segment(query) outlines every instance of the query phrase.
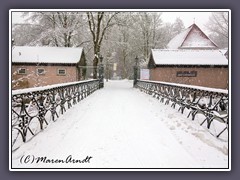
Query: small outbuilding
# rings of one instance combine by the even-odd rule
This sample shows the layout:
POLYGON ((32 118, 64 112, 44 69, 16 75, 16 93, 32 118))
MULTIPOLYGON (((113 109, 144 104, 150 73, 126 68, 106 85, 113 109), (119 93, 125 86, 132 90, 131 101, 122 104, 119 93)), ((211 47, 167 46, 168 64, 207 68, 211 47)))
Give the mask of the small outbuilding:
POLYGON ((179 34, 170 41, 168 45, 168 49, 152 49, 148 65, 148 67, 150 70, 150 80, 176 83, 201 86, 215 88, 228 89, 228 61, 226 57, 219 49, 215 43, 209 39, 201 29, 195 24, 194 24, 179 34))
POLYGON ((14 46, 12 50, 12 89, 17 89, 34 87, 50 85, 54 84, 70 82, 77 81, 81 80, 84 74, 79 67, 86 65, 86 61, 84 52, 82 48, 56 47, 42 47, 20 46, 14 46))

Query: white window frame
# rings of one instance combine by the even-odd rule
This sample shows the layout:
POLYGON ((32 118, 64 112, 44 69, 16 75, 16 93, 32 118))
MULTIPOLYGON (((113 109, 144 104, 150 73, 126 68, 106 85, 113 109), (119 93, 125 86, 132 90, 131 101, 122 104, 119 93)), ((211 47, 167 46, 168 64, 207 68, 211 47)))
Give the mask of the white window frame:
POLYGON ((65 76, 67 73, 66 69, 64 68, 58 68, 57 71, 57 75, 61 76, 65 76), (62 70, 63 70, 66 72, 63 74, 58 72, 62 70))
POLYGON ((26 68, 19 68, 18 68, 17 73, 21 75, 24 75, 28 73, 26 73, 26 68), (19 71, 24 69, 25 71, 24 73, 19 73, 21 72, 19 71))
POLYGON ((45 73, 45 68, 37 68, 36 71, 37 69, 37 74, 40 75, 44 75, 45 73), (40 74, 38 70, 40 70, 40 69, 44 71, 41 73, 40 74))

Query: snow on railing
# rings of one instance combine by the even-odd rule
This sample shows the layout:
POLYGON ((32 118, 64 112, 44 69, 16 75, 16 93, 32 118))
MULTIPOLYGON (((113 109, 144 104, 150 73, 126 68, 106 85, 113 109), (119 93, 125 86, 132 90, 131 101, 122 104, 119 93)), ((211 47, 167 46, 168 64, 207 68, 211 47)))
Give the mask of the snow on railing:
POLYGON ((228 110, 229 106, 228 97, 228 90, 211 88, 172 83, 156 81, 140 80, 138 79, 136 83, 135 87, 148 94, 153 96, 160 100, 160 102, 167 104, 171 104, 171 107, 176 108, 174 107, 178 106, 178 110, 183 114, 185 109, 188 110, 188 116, 186 117, 192 116, 192 120, 195 120, 196 115, 202 116, 202 119, 200 125, 206 125, 207 129, 213 134, 217 137, 224 136, 228 136, 228 110))
POLYGON ((29 93, 39 91, 47 90, 51 89, 56 88, 67 86, 79 84, 94 81, 92 80, 85 80, 83 81, 79 81, 64 83, 62 83, 50 85, 38 87, 29 88, 14 90, 12 90, 12 95, 22 94, 25 93, 29 93))
POLYGON ((201 86, 197 86, 184 84, 172 83, 160 81, 153 81, 145 80, 141 80, 137 79, 140 81, 147 82, 158 83, 166 85, 175 86, 186 88, 188 88, 200 90, 212 92, 223 93, 228 94, 228 90, 224 89, 212 88, 201 86))
POLYGON ((25 142, 41 131, 46 128, 48 124, 52 121, 56 121, 60 114, 62 114, 73 105, 80 101, 95 91, 100 88, 100 82, 97 78, 97 80, 92 80, 73 82, 68 83, 51 85, 42 87, 31 88, 12 91, 12 150, 17 148, 24 142, 25 142))

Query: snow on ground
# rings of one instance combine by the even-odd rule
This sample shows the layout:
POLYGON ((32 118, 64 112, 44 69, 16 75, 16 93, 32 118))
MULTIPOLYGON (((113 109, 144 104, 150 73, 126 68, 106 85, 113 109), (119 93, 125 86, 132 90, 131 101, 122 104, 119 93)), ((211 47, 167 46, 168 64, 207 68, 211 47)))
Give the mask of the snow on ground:
POLYGON ((186 114, 182 114, 168 105, 164 105, 154 98, 141 92, 137 89, 132 88, 132 81, 124 80, 120 81, 110 81, 105 83, 105 88, 97 91, 73 107, 69 110, 55 122, 52 122, 46 129, 31 140, 12 153, 12 168, 113 168, 228 168, 228 143, 213 136, 203 127, 199 125, 196 121, 191 121, 190 118, 186 118, 186 114), (66 159, 70 154, 73 159, 84 160, 87 156, 92 157, 87 163, 47 163, 32 161, 31 157, 46 157, 49 159, 66 159), (31 161, 28 164, 28 154, 31 161), (26 163, 23 163, 24 159, 26 163))

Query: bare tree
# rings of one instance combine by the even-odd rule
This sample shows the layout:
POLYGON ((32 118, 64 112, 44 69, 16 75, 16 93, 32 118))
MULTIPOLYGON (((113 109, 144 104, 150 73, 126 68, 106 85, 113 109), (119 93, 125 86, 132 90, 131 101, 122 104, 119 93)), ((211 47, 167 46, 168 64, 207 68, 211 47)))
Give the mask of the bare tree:
POLYGON ((228 18, 228 12, 213 12, 209 19, 208 24, 207 22, 206 26, 209 30, 211 32, 210 37, 215 42, 222 48, 224 47, 228 47, 228 38, 229 30, 228 23, 229 25, 228 18))
POLYGON ((176 18, 174 23, 172 25, 172 35, 175 36, 183 31, 185 28, 183 21, 178 17, 179 18, 176 18))
POLYGON ((96 66, 98 65, 101 46, 103 39, 107 30, 115 24, 113 23, 112 22, 113 18, 119 13, 117 12, 113 13, 97 12, 96 13, 92 12, 87 12, 88 23, 90 32, 91 32, 93 44, 94 57, 93 62, 94 69, 93 76, 94 79, 97 78, 97 71, 96 66))
POLYGON ((150 49, 155 48, 160 48, 165 45, 160 45, 166 42, 161 40, 166 36, 162 32, 162 21, 160 17, 162 13, 129 12, 125 13, 121 13, 115 18, 116 24, 112 29, 110 33, 107 33, 108 37, 103 43, 103 47, 102 51, 107 53, 109 49, 111 52, 115 52, 114 62, 119 64, 118 65, 117 71, 122 78, 130 78, 132 75, 132 66, 134 66, 136 54, 139 58, 141 65, 146 65, 147 60, 150 53, 150 49))
POLYGON ((151 49, 157 47, 159 42, 158 40, 159 36, 160 27, 162 23, 161 17, 161 13, 149 12, 139 12, 133 17, 136 22, 135 27, 133 27, 138 34, 137 33, 138 38, 141 42, 139 48, 143 55, 143 57, 145 60, 149 58, 150 50, 151 49))
POLYGON ((43 31, 42 26, 32 24, 28 24, 28 23, 26 24, 14 24, 12 27, 12 37, 16 46, 22 46, 27 45, 39 38, 39 36, 43 31))
POLYGON ((99 57, 100 53, 106 57, 108 56, 112 58, 110 63, 117 63, 117 74, 123 78, 127 78, 131 77, 133 63, 134 65, 136 54, 142 62, 140 63, 145 65, 149 57, 150 51, 153 48, 165 48, 166 45, 172 37, 173 33, 173 29, 172 24, 166 24, 162 22, 161 16, 161 12, 32 12, 30 16, 32 24, 31 25, 15 26, 13 32, 16 43, 21 41, 21 45, 36 45, 40 46, 44 45, 53 46, 78 47, 80 46, 84 48, 86 57, 88 60, 87 64, 90 64, 94 66, 93 77, 97 79, 97 70, 96 68, 99 63, 99 57))
MULTIPOLYGON (((36 38, 35 38, 28 44, 31 45, 46 45, 64 47, 71 47, 76 45, 74 44, 73 43, 73 39, 76 34, 78 34, 78 29, 84 24, 83 19, 82 17, 83 13, 77 12, 33 12, 29 18, 34 24, 39 29, 41 29, 41 31, 36 38)), ((24 13, 27 14, 29 13, 24 13)))

